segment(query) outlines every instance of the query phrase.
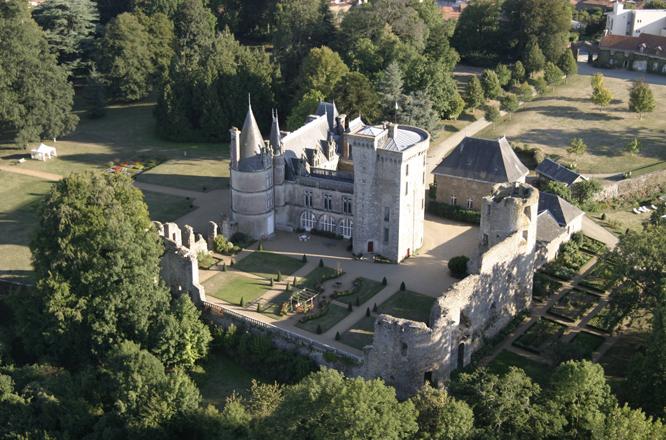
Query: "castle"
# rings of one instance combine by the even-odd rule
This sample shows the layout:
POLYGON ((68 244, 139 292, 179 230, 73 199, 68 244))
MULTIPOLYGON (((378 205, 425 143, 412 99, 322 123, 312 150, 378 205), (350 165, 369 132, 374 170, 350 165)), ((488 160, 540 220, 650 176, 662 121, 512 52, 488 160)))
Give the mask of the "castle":
POLYGON ((414 253, 423 244, 426 180, 426 158, 430 140, 429 133, 419 128, 395 124, 367 125, 359 117, 348 121, 345 114, 339 114, 334 103, 321 102, 315 114, 309 116, 303 126, 292 132, 281 131, 274 112, 268 141, 263 139, 250 105, 241 130, 231 128, 231 155, 230 166, 232 227, 257 239, 270 237, 277 230, 313 230, 352 239, 354 254, 375 254, 398 262, 414 253))

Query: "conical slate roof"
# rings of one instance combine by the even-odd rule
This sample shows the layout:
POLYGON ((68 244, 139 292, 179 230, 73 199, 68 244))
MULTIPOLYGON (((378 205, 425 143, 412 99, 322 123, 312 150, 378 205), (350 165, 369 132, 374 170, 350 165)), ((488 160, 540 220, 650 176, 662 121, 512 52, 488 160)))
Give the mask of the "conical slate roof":
POLYGON ((260 153, 264 143, 263 138, 253 114, 251 106, 249 106, 241 132, 240 141, 240 151, 239 160, 250 158, 260 153))

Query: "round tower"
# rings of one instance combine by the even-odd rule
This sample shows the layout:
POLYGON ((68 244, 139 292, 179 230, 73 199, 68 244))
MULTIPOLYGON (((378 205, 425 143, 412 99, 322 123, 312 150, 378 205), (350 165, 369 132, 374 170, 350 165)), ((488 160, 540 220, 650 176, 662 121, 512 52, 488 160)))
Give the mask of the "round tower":
POLYGON ((265 144, 250 105, 241 131, 236 128, 231 128, 231 152, 230 175, 231 199, 231 212, 233 220, 237 223, 239 232, 245 233, 256 239, 265 238, 273 234, 275 229, 274 198, 273 163, 271 151, 265 144))

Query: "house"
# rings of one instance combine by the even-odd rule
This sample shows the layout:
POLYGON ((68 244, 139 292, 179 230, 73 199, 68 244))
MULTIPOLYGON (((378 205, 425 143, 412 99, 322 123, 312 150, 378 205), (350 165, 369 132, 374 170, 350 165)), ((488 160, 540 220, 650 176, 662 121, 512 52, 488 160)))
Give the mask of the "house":
POLYGON ((666 74, 666 36, 651 35, 646 33, 636 36, 609 35, 604 36, 599 44, 598 56, 596 62, 600 67, 618 67, 643 72, 647 72, 661 74, 666 74))
POLYGON ((482 205, 483 198, 491 194, 494 186, 500 183, 524 182, 529 171, 516 155, 506 137, 493 140, 469 137, 465 137, 453 150, 433 171, 435 178, 437 201, 478 211, 482 205))
POLYGON ((535 170, 542 182, 555 181, 564 183, 568 188, 575 183, 587 180, 587 178, 564 166, 548 158, 546 158, 539 164, 535 170))
POLYGON ((643 34, 647 34, 661 36, 666 36, 666 9, 624 9, 624 2, 617 0, 613 6, 613 10, 607 14, 606 35, 629 36, 637 37, 643 34))
POLYGON ((573 234, 582 230, 582 224, 584 212, 560 197, 554 194, 541 191, 539 195, 537 222, 537 267, 545 263, 552 260, 556 257, 561 244, 567 242, 573 234))

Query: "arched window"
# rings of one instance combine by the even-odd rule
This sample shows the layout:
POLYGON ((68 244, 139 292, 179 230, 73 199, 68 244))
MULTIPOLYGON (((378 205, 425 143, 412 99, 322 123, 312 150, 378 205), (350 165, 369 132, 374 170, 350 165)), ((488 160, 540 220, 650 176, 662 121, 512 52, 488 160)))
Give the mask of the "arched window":
POLYGON ((345 218, 340 221, 339 226, 339 234, 343 236, 345 238, 351 238, 352 234, 353 226, 353 222, 351 219, 345 218))
POLYGON ((301 215, 300 222, 301 228, 307 231, 309 231, 315 227, 316 222, 316 218, 314 214, 312 212, 308 211, 304 211, 301 215))
POLYGON ((330 232, 335 232, 335 223, 332 217, 328 215, 324 215, 319 219, 318 229, 323 231, 330 232))

